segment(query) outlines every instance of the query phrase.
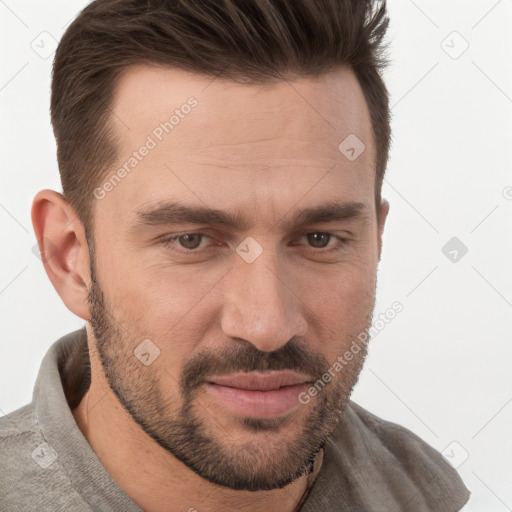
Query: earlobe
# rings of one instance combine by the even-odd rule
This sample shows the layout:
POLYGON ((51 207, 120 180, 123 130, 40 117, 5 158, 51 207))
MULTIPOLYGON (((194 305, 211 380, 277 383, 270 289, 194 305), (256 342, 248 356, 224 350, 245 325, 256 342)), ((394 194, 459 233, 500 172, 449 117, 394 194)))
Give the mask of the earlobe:
POLYGON ((46 272, 55 289, 69 310, 83 319, 89 322, 88 286, 90 282, 89 267, 89 253, 84 228, 74 209, 61 193, 51 190, 42 190, 36 194, 33 201, 31 214, 33 226, 41 254, 41 258, 46 272))
POLYGON ((383 236, 384 228, 389 211, 390 206, 388 200, 382 199, 379 209, 378 216, 378 259, 380 262, 381 258, 383 241, 383 236))

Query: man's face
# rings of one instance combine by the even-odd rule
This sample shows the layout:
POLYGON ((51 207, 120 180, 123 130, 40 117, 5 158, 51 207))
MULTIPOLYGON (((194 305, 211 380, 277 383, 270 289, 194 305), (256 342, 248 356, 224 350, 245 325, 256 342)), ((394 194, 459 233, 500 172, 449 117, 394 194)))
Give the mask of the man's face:
POLYGON ((360 371, 366 351, 362 350, 307 403, 298 399, 346 352, 355 338, 370 325, 374 305, 379 234, 374 192, 375 169, 370 119, 363 94, 352 71, 342 69, 316 79, 303 79, 261 87, 207 79, 172 69, 141 66, 130 69, 118 85, 112 114, 121 153, 115 171, 128 163, 111 183, 95 190, 93 276, 90 293, 91 321, 106 378, 122 404, 143 430, 205 480, 234 489, 266 490, 282 487, 301 475, 307 462, 335 428, 360 371), (223 382, 218 377, 248 374, 260 377, 283 374, 290 379, 281 381, 223 382), (352 151, 342 153, 337 146, 352 133, 367 147, 354 161, 352 151), (191 218, 187 209, 216 210, 191 218))

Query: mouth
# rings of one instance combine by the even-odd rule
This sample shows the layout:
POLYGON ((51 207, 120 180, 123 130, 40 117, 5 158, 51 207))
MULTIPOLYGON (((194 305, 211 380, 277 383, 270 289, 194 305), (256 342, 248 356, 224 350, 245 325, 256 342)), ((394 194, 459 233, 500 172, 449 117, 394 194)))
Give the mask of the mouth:
POLYGON ((305 391, 311 384, 311 377, 291 372, 280 372, 267 374, 247 373, 218 377, 212 379, 206 383, 206 391, 215 399, 220 402, 234 414, 245 417, 258 418, 269 418, 279 416, 289 412, 300 404, 298 397, 300 393, 305 391))

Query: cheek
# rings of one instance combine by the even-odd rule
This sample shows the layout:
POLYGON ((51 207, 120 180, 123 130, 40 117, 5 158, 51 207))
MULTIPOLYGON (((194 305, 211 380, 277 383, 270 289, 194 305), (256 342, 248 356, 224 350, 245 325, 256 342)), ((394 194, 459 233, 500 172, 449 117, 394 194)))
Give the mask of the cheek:
POLYGON ((126 319, 131 322, 136 318, 140 320, 141 325, 148 325, 154 328, 168 329, 195 308, 199 302, 207 296, 210 290, 222 275, 217 273, 205 272, 198 269, 194 269, 194 265, 182 266, 174 266, 170 263, 153 264, 143 258, 134 258, 131 265, 124 264, 113 271, 109 280, 108 288, 114 291, 110 294, 113 300, 121 305, 126 319))
POLYGON ((376 264, 363 256, 340 264, 325 268, 324 272, 316 275, 314 280, 309 280, 305 289, 309 291, 303 296, 311 298, 311 304, 322 316, 336 312, 336 316, 356 316, 359 311, 365 310, 372 301, 375 293, 376 277, 376 264))
POLYGON ((150 339, 156 346, 160 352, 155 364, 166 370, 160 375, 166 388, 177 389, 183 365, 205 337, 205 329, 214 322, 207 316, 212 311, 205 311, 205 304, 211 304, 211 298, 214 294, 214 285, 220 278, 198 272, 192 273, 192 264, 187 271, 182 268, 146 266, 139 262, 140 269, 133 267, 131 272, 119 273, 112 277, 117 283, 110 282, 109 286, 113 287, 114 293, 109 293, 109 298, 112 302, 112 312, 115 317, 124 327, 127 338, 150 339))
POLYGON ((319 286, 319 282, 314 286, 309 287, 307 303, 310 314, 308 320, 310 327, 310 336, 312 341, 320 344, 317 348, 321 350, 332 359, 343 353, 355 338, 368 327, 374 306, 376 277, 375 270, 370 266, 364 266, 363 263, 347 267, 337 273, 332 272, 327 278, 322 281, 323 286, 319 286))

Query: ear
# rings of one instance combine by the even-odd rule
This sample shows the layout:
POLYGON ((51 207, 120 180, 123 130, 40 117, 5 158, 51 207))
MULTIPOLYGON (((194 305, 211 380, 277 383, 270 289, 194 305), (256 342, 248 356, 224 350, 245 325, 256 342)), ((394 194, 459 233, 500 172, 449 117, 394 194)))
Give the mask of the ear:
POLYGON ((36 194, 33 201, 31 214, 32 222, 45 270, 55 289, 69 310, 86 321, 90 320, 88 300, 88 290, 90 283, 89 251, 83 226, 71 204, 59 193, 52 190, 42 190, 36 194))
POLYGON ((388 200, 382 199, 377 213, 378 225, 378 258, 380 262, 381 257, 383 240, 383 233, 385 224, 389 211, 390 206, 388 200))

